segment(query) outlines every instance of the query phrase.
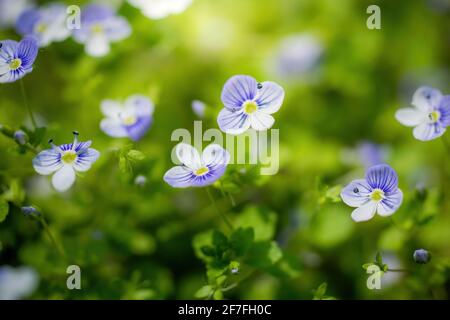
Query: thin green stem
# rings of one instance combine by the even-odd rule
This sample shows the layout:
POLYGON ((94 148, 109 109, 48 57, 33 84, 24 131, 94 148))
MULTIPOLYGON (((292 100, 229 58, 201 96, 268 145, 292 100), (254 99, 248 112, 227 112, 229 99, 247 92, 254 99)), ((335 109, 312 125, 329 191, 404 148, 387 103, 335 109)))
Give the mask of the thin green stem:
POLYGON ((24 101, 24 103, 29 114, 30 119, 34 129, 37 129, 37 123, 35 119, 31 108, 29 104, 28 105, 28 101, 27 97, 23 80, 19 80, 21 89, 22 96, 24 101))
POLYGON ((223 197, 228 197, 233 208, 234 206, 235 208, 236 204, 234 198, 231 193, 228 192, 223 189, 222 183, 220 183, 219 188, 223 197))
POLYGON ((223 220, 224 222, 230 230, 234 230, 233 226, 224 213, 221 212, 223 211, 220 211, 212 194, 209 187, 208 188, 207 186, 206 191, 211 202, 213 206, 219 215, 223 220))
POLYGON ((52 233, 44 217, 40 216, 39 220, 41 223, 47 235, 54 246, 57 250, 60 255, 64 258, 66 258, 66 255, 64 250, 60 243, 58 242, 52 233))
POLYGON ((401 269, 389 269, 389 268, 385 271, 390 272, 405 272, 405 273, 409 272, 409 270, 401 269))

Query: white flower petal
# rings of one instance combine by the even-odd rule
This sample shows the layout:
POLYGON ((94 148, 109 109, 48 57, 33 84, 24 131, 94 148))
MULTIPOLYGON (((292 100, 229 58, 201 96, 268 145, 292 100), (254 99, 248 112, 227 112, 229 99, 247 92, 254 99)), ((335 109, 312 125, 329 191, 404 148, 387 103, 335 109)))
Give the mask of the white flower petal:
POLYGON ((99 57, 104 56, 109 53, 110 49, 110 45, 108 40, 105 35, 101 34, 90 37, 88 40, 85 47, 86 53, 94 57, 99 57))
POLYGON ((91 167, 92 164, 99 158, 100 154, 97 150, 90 148, 89 148, 78 154, 77 159, 73 165, 73 166, 76 171, 83 172, 88 171, 91 167))
POLYGON ((445 133, 446 129, 438 125, 430 123, 423 123, 414 128, 413 133, 414 137, 419 140, 422 141, 427 141, 432 140, 441 136, 445 133))
POLYGON ((274 125, 275 119, 270 115, 259 110, 250 115, 250 123, 252 128, 258 131, 261 131, 269 129, 274 125))
POLYGON ((202 161, 204 165, 208 166, 212 166, 214 167, 220 165, 225 166, 229 163, 230 157, 230 156, 229 152, 217 144, 211 144, 204 149, 202 156, 202 161))
POLYGON ((201 159, 199 153, 195 148, 188 144, 184 143, 181 143, 176 146, 176 154, 180 162, 185 166, 193 170, 196 170, 202 167, 202 164, 201 159))
POLYGON ((178 188, 185 188, 191 186, 192 180, 195 178, 193 174, 191 169, 184 166, 176 166, 167 171, 163 178, 167 183, 173 187, 178 188))
POLYGON ((63 192, 67 190, 72 186, 75 181, 75 172, 72 166, 70 165, 65 165, 55 173, 52 178, 52 183, 55 189, 60 192, 63 192))
POLYGON ((48 149, 50 150, 45 150, 41 152, 33 159, 32 163, 34 168, 37 173, 43 175, 47 175, 51 174, 60 169, 63 165, 60 159, 60 152, 54 149, 48 149))
POLYGON ((119 118, 120 113, 123 111, 122 104, 119 102, 114 100, 106 99, 101 102, 101 106, 100 107, 103 114, 108 117, 113 118, 119 118))
POLYGON ((260 108, 260 110, 268 114, 272 114, 278 111, 281 107, 283 103, 285 94, 284 89, 279 85, 271 81, 261 82, 261 89, 258 89, 255 100, 260 108))
POLYGON ((416 126, 420 124, 428 121, 427 117, 428 115, 427 113, 417 109, 413 108, 404 108, 398 110, 395 115, 396 119, 402 124, 406 126, 416 126))
POLYGON ((378 206, 377 211, 377 213, 381 216, 385 216, 383 217, 389 216, 396 212, 396 211, 400 206, 402 204, 403 198, 403 194, 401 190, 397 188, 397 191, 392 193, 392 194, 387 195, 385 199, 382 200, 378 206))
POLYGON ((126 129, 122 124, 119 119, 113 119, 107 118, 109 119, 103 119, 100 124, 100 127, 103 132, 112 137, 118 138, 123 137, 127 137, 128 135, 126 129))
POLYGON ((250 117, 241 110, 239 110, 234 112, 224 107, 219 114, 217 120, 219 126, 222 131, 228 134, 237 135, 242 133, 249 129, 251 124, 250 117))
POLYGON ((137 117, 148 116, 153 114, 154 110, 154 106, 151 100, 146 97, 147 96, 141 95, 133 95, 129 97, 128 97, 125 103, 124 109, 127 114, 129 113, 137 117))
POLYGON ((341 197, 344 202, 348 205, 352 207, 360 207, 370 201, 370 194, 372 189, 365 179, 359 179, 353 181, 345 187, 343 189, 341 193, 341 197))
POLYGON ((413 96, 412 103, 415 107, 424 112, 430 112, 434 110, 437 106, 439 102, 442 97, 442 93, 438 90, 433 88, 424 86, 417 89, 413 96))
POLYGON ((376 212, 377 206, 377 202, 373 201, 370 201, 364 205, 354 210, 351 215, 352 219, 356 222, 360 222, 369 220, 373 218, 376 212))

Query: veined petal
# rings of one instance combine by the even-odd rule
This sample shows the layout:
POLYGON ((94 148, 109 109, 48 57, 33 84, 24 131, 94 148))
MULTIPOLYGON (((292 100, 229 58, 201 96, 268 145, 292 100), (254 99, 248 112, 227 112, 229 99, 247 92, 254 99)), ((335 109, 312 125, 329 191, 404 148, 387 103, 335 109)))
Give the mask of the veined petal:
POLYGON ((122 106, 120 102, 114 100, 106 99, 101 102, 101 106, 100 107, 103 114, 108 117, 113 118, 119 118, 120 114, 123 110, 122 106))
POLYGON ((437 107, 442 96, 442 94, 439 90, 429 87, 424 86, 417 89, 413 95, 412 104, 417 108, 425 112, 431 112, 437 107))
POLYGON ((44 175, 48 175, 60 169, 63 165, 61 159, 61 153, 54 149, 48 149, 50 150, 45 150, 41 152, 33 159, 32 163, 35 170, 38 174, 44 175))
POLYGON ((133 141, 137 141, 141 139, 143 137, 150 127, 152 123, 153 119, 150 115, 146 115, 139 117, 137 121, 132 125, 124 127, 127 132, 128 137, 132 139, 133 141))
POLYGON ((53 175, 52 179, 52 183, 55 189, 60 192, 63 192, 67 190, 72 186, 75 181, 75 172, 72 166, 70 165, 64 165, 53 175))
POLYGON ((250 123, 252 128, 258 131, 261 131, 269 129, 274 125, 275 119, 269 114, 265 113, 259 110, 250 115, 250 123))
POLYGON ((358 208, 353 211, 351 215, 352 219, 356 222, 361 222, 369 220, 373 218, 376 212, 377 207, 377 203, 374 201, 369 201, 369 202, 358 208))
POLYGON ((37 56, 38 52, 38 44, 36 40, 31 37, 27 37, 21 41, 18 45, 17 50, 17 54, 18 58, 20 58, 22 62, 22 68, 26 69, 32 66, 37 56))
POLYGON ((194 175, 194 176, 191 182, 191 186, 196 187, 202 187, 207 186, 212 184, 220 178, 224 173, 226 169, 226 165, 217 165, 215 166, 208 166, 209 172, 203 175, 199 176, 194 175))
POLYGON ((398 178, 397 174, 394 169, 393 169, 388 165, 384 164, 381 164, 370 167, 367 171, 366 174, 366 180, 372 189, 381 189, 383 192, 388 193, 395 192, 398 187, 398 178))
POLYGON ((89 141, 83 142, 78 142, 75 146, 74 151, 80 154, 83 152, 84 152, 91 146, 92 142, 90 139, 89 141))
POLYGON ((241 109, 243 102, 250 100, 254 100, 257 92, 257 81, 253 77, 242 75, 237 75, 229 79, 224 86, 221 96, 222 101, 225 107, 231 110, 241 109))
POLYGON ((446 127, 450 126, 450 95, 447 95, 442 98, 440 102, 440 105, 438 109, 440 113, 440 117, 439 122, 441 126, 446 127))
POLYGON ((97 150, 90 148, 86 149, 83 149, 83 151, 77 155, 77 158, 73 166, 76 171, 83 172, 88 171, 91 167, 92 164, 99 158, 100 154, 97 150))
POLYGON ((240 134, 244 132, 250 128, 251 123, 250 118, 246 113, 241 110, 235 111, 234 112, 226 108, 222 109, 217 118, 218 124, 221 130, 226 133, 235 135, 240 134))
POLYGON ((202 160, 203 164, 209 167, 223 166, 227 166, 229 162, 230 158, 230 155, 228 151, 217 144, 209 144, 204 150, 202 156, 202 160))
POLYGON ((153 114, 154 110, 154 106, 152 102, 146 96, 142 95, 134 95, 129 97, 128 97, 126 101, 125 102, 125 112, 132 114, 138 117, 143 116, 148 116, 153 114))
POLYGON ((195 171, 202 167, 202 164, 201 159, 199 153, 195 148, 188 144, 184 143, 179 143, 176 147, 176 154, 180 162, 185 166, 195 171))
POLYGON ((172 187, 179 188, 185 188, 191 186, 192 181, 194 177, 193 173, 191 169, 184 166, 176 166, 167 171, 163 178, 165 182, 172 186, 172 187))
POLYGON ((401 190, 397 189, 398 190, 394 192, 385 196, 385 197, 379 204, 377 209, 377 213, 381 216, 389 216, 393 214, 399 208, 402 203, 403 199, 403 194, 401 190))
POLYGON ((441 136, 445 133, 446 129, 440 126, 439 123, 423 123, 414 128, 413 132, 413 136, 417 139, 421 141, 427 141, 432 140, 441 136))
POLYGON ((278 111, 282 105, 284 99, 285 93, 283 88, 274 82, 267 81, 260 84, 262 85, 261 89, 258 89, 255 99, 261 111, 262 111, 268 114, 272 114, 278 111))
POLYGON ((406 126, 416 126, 420 124, 428 121, 427 117, 428 115, 427 113, 415 108, 404 108, 398 110, 395 115, 396 119, 402 124, 406 126))
POLYGON ((0 54, 0 59, 6 62, 9 62, 9 60, 15 58, 16 52, 17 52, 18 42, 11 40, 5 40, 0 42, 1 43, 0 54))
POLYGON ((372 189, 365 179, 359 179, 353 181, 345 187, 343 189, 340 195, 344 203, 352 207, 359 207, 365 204, 370 201, 370 194, 372 189))
POLYGON ((115 119, 107 118, 108 119, 103 119, 100 124, 100 127, 103 132, 112 137, 119 138, 128 136, 128 133, 126 129, 122 124, 119 119, 115 119))

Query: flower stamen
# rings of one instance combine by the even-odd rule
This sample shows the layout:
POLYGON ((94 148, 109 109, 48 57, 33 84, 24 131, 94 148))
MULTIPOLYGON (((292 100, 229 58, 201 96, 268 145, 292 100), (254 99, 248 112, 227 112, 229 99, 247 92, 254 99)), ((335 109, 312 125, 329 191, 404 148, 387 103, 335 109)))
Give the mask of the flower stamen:
POLYGON ((254 113, 258 109, 258 105, 253 101, 248 101, 244 103, 243 108, 245 113, 250 114, 254 113))
POLYGON ((19 69, 22 65, 22 60, 19 58, 17 58, 10 61, 9 66, 11 70, 15 70, 19 69))
POLYGON ((77 153, 71 150, 69 150, 65 152, 64 153, 61 157, 61 160, 66 164, 70 164, 74 162, 77 158, 77 153))
POLYGON ((378 189, 374 189, 370 196, 372 200, 378 202, 384 199, 385 195, 384 191, 380 189, 376 188, 378 189))
POLYGON ((441 116, 440 112, 436 110, 437 111, 434 111, 428 114, 428 117, 431 122, 434 123, 438 122, 441 116))
POLYGON ((202 176, 208 173, 209 172, 209 168, 207 167, 201 167, 201 168, 195 171, 194 174, 197 176, 202 176))

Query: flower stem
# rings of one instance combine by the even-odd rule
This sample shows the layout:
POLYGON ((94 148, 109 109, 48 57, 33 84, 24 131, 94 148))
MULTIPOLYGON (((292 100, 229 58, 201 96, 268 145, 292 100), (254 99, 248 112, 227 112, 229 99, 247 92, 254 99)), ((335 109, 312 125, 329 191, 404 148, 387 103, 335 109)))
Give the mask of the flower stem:
POLYGON ((32 124, 35 130, 36 128, 37 130, 37 123, 35 119, 31 108, 29 104, 28 103, 27 95, 26 94, 24 83, 22 79, 19 80, 20 83, 21 91, 24 102, 25 105, 27 110, 32 124))
POLYGON ((60 255, 64 258, 66 258, 66 255, 64 250, 60 243, 57 241, 50 229, 46 221, 43 216, 40 216, 39 219, 47 235, 54 246, 60 255))
POLYGON ((231 193, 228 192, 223 189, 223 186, 221 182, 219 186, 222 196, 224 197, 228 197, 230 201, 232 207, 235 207, 236 205, 234 198, 231 193))
POLYGON ((213 197, 209 187, 208 188, 207 186, 206 191, 211 202, 217 212, 221 217, 224 222, 230 230, 234 230, 233 226, 226 216, 222 211, 220 211, 213 197))

